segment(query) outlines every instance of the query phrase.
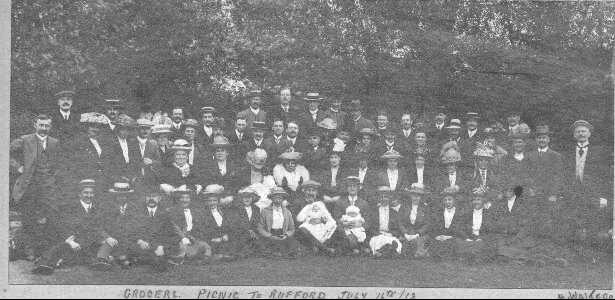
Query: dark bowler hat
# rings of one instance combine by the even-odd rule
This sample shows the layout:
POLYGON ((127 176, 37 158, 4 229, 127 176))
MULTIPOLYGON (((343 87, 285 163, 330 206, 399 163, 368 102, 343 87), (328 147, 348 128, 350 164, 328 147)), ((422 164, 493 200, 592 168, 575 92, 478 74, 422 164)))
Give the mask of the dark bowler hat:
POLYGON ((183 121, 182 125, 184 128, 189 127, 195 128, 195 129, 199 127, 199 124, 197 120, 193 119, 188 119, 184 121, 183 121))

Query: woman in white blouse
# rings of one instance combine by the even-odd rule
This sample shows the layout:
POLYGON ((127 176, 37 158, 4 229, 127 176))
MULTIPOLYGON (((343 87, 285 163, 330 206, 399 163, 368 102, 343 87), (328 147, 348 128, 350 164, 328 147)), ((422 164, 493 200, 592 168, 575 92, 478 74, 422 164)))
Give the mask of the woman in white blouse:
POLYGON ((320 183, 313 181, 307 181, 302 186, 302 190, 306 204, 297 215, 296 219, 299 224, 299 229, 305 243, 309 245, 313 250, 315 254, 321 251, 331 255, 335 254, 335 248, 328 247, 329 241, 335 232, 337 227, 336 221, 333 218, 323 202, 318 199, 318 190, 321 186, 320 183))
POLYGON ((276 185, 293 192, 297 191, 297 189, 301 184, 310 180, 310 175, 308 170, 302 165, 298 164, 298 160, 301 160, 302 154, 298 152, 285 152, 280 155, 279 158, 282 162, 274 167, 273 171, 273 175, 276 185))

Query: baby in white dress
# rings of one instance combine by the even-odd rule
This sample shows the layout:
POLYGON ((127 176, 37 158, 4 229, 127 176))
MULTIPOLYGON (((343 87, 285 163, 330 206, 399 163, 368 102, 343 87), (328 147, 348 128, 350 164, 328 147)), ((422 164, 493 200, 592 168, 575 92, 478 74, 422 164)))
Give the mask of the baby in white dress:
POLYGON ((342 216, 341 221, 343 223, 349 223, 353 225, 349 228, 345 228, 345 232, 346 236, 353 235, 356 237, 358 242, 360 243, 364 242, 366 238, 366 234, 365 229, 363 226, 365 222, 364 218, 361 216, 360 209, 356 206, 352 205, 347 207, 344 215, 342 216))

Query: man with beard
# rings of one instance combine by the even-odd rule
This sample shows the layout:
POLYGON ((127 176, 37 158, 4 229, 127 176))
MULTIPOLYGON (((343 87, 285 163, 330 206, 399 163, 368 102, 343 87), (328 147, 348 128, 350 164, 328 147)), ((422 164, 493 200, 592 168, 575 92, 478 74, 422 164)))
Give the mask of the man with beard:
POLYGON ((299 128, 298 123, 294 121, 290 121, 287 125, 286 134, 286 138, 288 142, 288 146, 287 151, 292 152, 299 152, 306 151, 309 146, 307 142, 299 137, 299 128))
POLYGON ((116 125, 115 124, 118 120, 119 117, 123 110, 123 106, 120 99, 105 99, 106 110, 106 114, 105 114, 107 118, 108 124, 104 129, 103 127, 102 137, 105 139, 112 139, 113 137, 116 125))
MULTIPOLYGON (((199 171, 203 166, 211 157, 209 146, 210 142, 206 145, 199 143, 199 139, 205 139, 209 140, 209 137, 203 137, 199 135, 199 126, 198 122, 194 119, 188 119, 184 121, 183 127, 183 132, 182 139, 184 139, 190 143, 190 147, 191 149, 188 155, 188 160, 189 164, 193 166, 199 171)), ((201 131, 200 134, 205 134, 205 131, 201 131)), ((212 130, 212 132, 212 138, 214 135, 212 130)))
POLYGON ((50 115, 52 119, 52 124, 54 124, 50 133, 50 135, 55 137, 60 141, 61 145, 66 145, 73 140, 78 131, 78 126, 80 115, 72 110, 73 106, 73 99, 75 92, 71 90, 58 92, 54 95, 57 100, 58 110, 53 111, 50 115))
POLYGON ((309 131, 318 127, 318 123, 325 118, 325 112, 320 109, 320 104, 324 99, 319 93, 315 92, 309 92, 304 99, 307 103, 307 109, 301 113, 300 120, 301 118, 301 128, 306 131, 310 132, 309 131))
POLYGON ((252 128, 252 124, 256 121, 261 122, 267 122, 267 114, 262 108, 262 92, 259 90, 253 90, 249 92, 250 103, 249 108, 242 111, 237 114, 237 119, 242 118, 246 120, 246 124, 248 128, 252 128))
POLYGON ((278 119, 283 121, 285 123, 298 117, 299 111, 296 107, 292 105, 292 96, 290 87, 285 87, 280 90, 280 94, 279 96, 280 106, 272 111, 270 117, 271 119, 269 123, 272 124, 274 120, 278 119))
MULTIPOLYGON (((59 167, 60 148, 58 140, 48 136, 49 132, 52 127, 52 119, 46 115, 38 115, 34 121, 33 125, 35 133, 22 136, 10 143, 10 165, 12 172, 19 174, 11 193, 11 199, 13 204, 22 215, 24 232, 27 238, 34 235, 33 230, 36 226, 38 218, 35 213, 44 207, 57 208, 57 200, 56 178, 59 167)), ((29 242, 26 242, 26 256, 32 256, 36 255, 29 242)))
POLYGON ((401 119, 401 128, 396 131, 398 139, 405 142, 409 145, 412 143, 414 135, 413 128, 412 129, 413 123, 413 118, 411 114, 409 113, 403 113, 401 119))

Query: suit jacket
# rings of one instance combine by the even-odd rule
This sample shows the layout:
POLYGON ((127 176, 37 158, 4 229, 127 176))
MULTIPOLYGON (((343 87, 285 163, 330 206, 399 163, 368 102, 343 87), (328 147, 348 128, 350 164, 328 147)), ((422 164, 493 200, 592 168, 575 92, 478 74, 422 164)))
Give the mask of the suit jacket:
POLYGON ((321 184, 322 192, 327 195, 336 195, 341 192, 341 188, 343 184, 343 180, 342 173, 343 171, 341 167, 338 167, 336 178, 336 186, 331 186, 332 180, 332 174, 331 169, 332 168, 328 167, 324 169, 319 169, 315 172, 311 172, 311 179, 315 180, 321 184))
MULTIPOLYGON (((333 211, 333 218, 339 222, 341 218, 345 213, 347 208, 350 206, 350 202, 348 198, 348 194, 346 193, 340 196, 342 197, 335 203, 333 211)), ((371 207, 368 202, 359 195, 358 194, 355 204, 360 210, 360 213, 364 216, 369 215, 371 207)), ((368 227, 366 224, 364 227, 368 227)))
POLYGON ((379 157, 389 150, 394 150, 400 153, 405 158, 404 161, 410 161, 410 145, 402 139, 395 139, 394 144, 390 147, 387 145, 384 139, 382 139, 375 144, 374 150, 375 154, 379 157))
MULTIPOLYGON (((272 206, 270 206, 265 208, 261 211, 259 224, 258 225, 258 231, 261 236, 266 237, 272 237, 271 230, 273 219, 273 210, 272 206)), ((284 217, 284 222, 282 231, 289 237, 294 235, 295 231, 295 227, 292 214, 289 210, 283 207, 282 209, 284 217)))
POLYGON ((174 233, 172 224, 170 218, 169 211, 160 205, 157 207, 156 212, 153 217, 149 216, 148 210, 146 205, 140 205, 136 207, 134 215, 136 227, 135 234, 137 240, 140 239, 150 244, 153 249, 159 246, 168 247, 172 246, 174 241, 174 233))
POLYGON ((138 239, 138 228, 139 230, 137 214, 139 213, 139 209, 134 203, 127 203, 124 213, 121 212, 119 205, 113 203, 113 199, 108 199, 109 204, 103 205, 103 214, 101 223, 103 230, 103 237, 106 238, 111 237, 119 241, 120 246, 124 247, 126 245, 135 244, 138 239))
MULTIPOLYGON (((380 222, 379 207, 376 205, 371 205, 371 207, 368 214, 362 214, 368 226, 365 228, 369 236, 376 236, 380 234, 380 222)), ((401 231, 399 227, 399 214, 401 211, 401 207, 399 212, 394 210, 393 208, 389 207, 389 222, 388 227, 391 234, 396 237, 401 237, 401 231)))
POLYGON ((295 143, 293 144, 290 139, 287 138, 288 147, 286 151, 294 150, 294 151, 303 153, 307 151, 310 147, 307 141, 300 136, 299 136, 295 139, 295 143))
POLYGON ((398 216, 399 227, 402 234, 408 234, 413 235, 418 234, 421 236, 425 236, 428 232, 430 228, 432 221, 432 215, 430 209, 426 206, 422 204, 418 204, 416 219, 413 225, 410 218, 412 210, 412 206, 411 203, 406 203, 408 204, 403 205, 398 216))
POLYGON ((242 118, 246 119, 247 127, 248 128, 252 128, 252 124, 256 121, 261 122, 267 122, 267 114, 262 107, 256 115, 252 112, 250 108, 244 109, 246 110, 241 111, 237 114, 237 118, 242 118))
POLYGON ((536 190, 537 194, 546 196, 553 195, 558 195, 562 194, 564 186, 564 167, 563 156, 559 153, 550 149, 548 149, 546 153, 539 154, 537 149, 527 153, 527 161, 530 176, 536 190))
POLYGON ((225 235, 232 237, 233 235, 233 229, 236 228, 237 224, 232 212, 228 210, 219 207, 218 210, 222 217, 222 222, 219 227, 216 222, 210 209, 204 209, 203 229, 204 239, 208 242, 216 238, 220 238, 225 235))
POLYGON ((277 119, 283 120, 285 125, 286 124, 292 120, 296 120, 298 119, 301 112, 301 109, 300 109, 295 106, 291 104, 288 112, 286 112, 282 109, 281 105, 275 106, 271 111, 270 109, 271 114, 268 114, 269 117, 268 124, 273 124, 273 121, 277 119))
POLYGON ((261 213, 259 208, 255 205, 251 205, 252 215, 250 219, 245 208, 243 204, 234 208, 233 211, 237 221, 237 226, 231 229, 237 233, 245 233, 250 230, 254 232, 258 232, 258 225, 261 219, 261 213))
POLYGON ((591 144, 586 148, 587 152, 584 170, 583 181, 581 184, 576 178, 576 146, 566 153, 566 157, 565 174, 567 186, 570 193, 581 193, 596 198, 600 197, 612 199, 613 195, 613 154, 604 147, 591 144))
MULTIPOLYGON (((374 181, 370 183, 373 190, 380 186, 389 186, 390 183, 386 169, 378 170, 374 178, 374 181)), ((403 168, 398 168, 398 179, 395 191, 403 191, 405 187, 411 186, 410 178, 407 171, 403 168)))
POLYGON ((280 154, 286 151, 290 146, 290 142, 284 134, 277 143, 273 136, 267 137, 263 142, 263 147, 268 154, 268 161, 271 166, 275 165, 280 154))
MULTIPOLYGON (((523 154, 524 156, 523 160, 519 161, 516 160, 513 153, 508 153, 504 158, 502 162, 502 184, 510 184, 523 186, 525 188, 532 187, 536 184, 532 170, 534 168, 532 160, 527 152, 523 154)), ((547 179, 541 179, 544 180, 549 180, 547 179)))
MULTIPOLYGON (((370 189, 376 186, 377 184, 376 180, 378 175, 378 170, 370 167, 368 165, 367 171, 364 178, 363 179, 362 186, 370 188, 370 189)), ((359 168, 357 167, 350 167, 348 168, 344 168, 343 171, 341 179, 345 178, 349 176, 355 176, 359 177, 359 168)))
MULTIPOLYGON (((486 178, 486 185, 490 190, 499 191, 501 190, 502 184, 500 175, 495 171, 488 168, 486 178)), ((474 172, 473 176, 470 181, 468 188, 474 188, 482 185, 482 181, 481 176, 478 170, 474 172)))
POLYGON ((472 228, 473 224, 473 209, 464 215, 462 227, 465 237, 476 239, 495 233, 496 233, 496 214, 494 210, 490 209, 483 209, 482 221, 481 226, 479 230, 479 234, 475 235, 472 228))
POLYGON ((110 163, 111 173, 115 176, 125 176, 132 178, 139 174, 139 168, 141 161, 139 160, 140 154, 138 142, 135 138, 130 137, 126 139, 128 148, 128 153, 129 161, 127 164, 123 155, 121 147, 117 137, 113 137, 110 141, 110 152, 111 150, 110 163))
POLYGON ((307 133, 311 130, 317 128, 318 128, 317 124, 326 118, 326 112, 320 109, 317 112, 316 116, 316 120, 314 121, 310 112, 306 109, 299 114, 299 119, 301 123, 300 128, 302 133, 307 133))
POLYGON ((527 205, 522 197, 517 197, 511 211, 508 208, 508 199, 504 199, 493 207, 495 215, 497 221, 494 226, 494 232, 509 235, 515 235, 527 229, 527 225, 529 221, 530 212, 527 205))
POLYGON ((226 163, 226 174, 222 175, 215 159, 213 159, 206 162, 202 170, 203 173, 202 178, 205 182, 204 186, 211 184, 218 184, 224 186, 226 191, 234 191, 239 188, 241 188, 237 185, 238 177, 240 176, 239 172, 241 168, 240 164, 233 162, 235 161, 227 160, 226 163))
POLYGON ((434 122, 432 124, 427 127, 427 133, 430 140, 436 141, 438 142, 442 140, 446 139, 446 129, 443 127, 446 127, 446 123, 442 128, 443 129, 438 129, 434 122))
MULTIPOLYGON (((447 172, 445 171, 435 176, 433 183, 434 192, 439 193, 443 191, 446 187, 450 186, 449 176, 447 172)), ((461 192, 469 191, 470 187, 470 182, 463 173, 464 172, 457 169, 456 185, 459 186, 461 192)))
MULTIPOLYGON (((19 202, 28 188, 35 172, 37 161, 39 156, 43 150, 38 138, 35 134, 29 134, 20 137, 10 143, 10 159, 9 163, 12 170, 15 171, 21 166, 23 166, 23 173, 17 179, 12 191, 12 199, 19 202)), ((57 173, 61 156, 59 144, 58 140, 48 136, 45 152, 49 155, 49 165, 53 174, 57 173)))
POLYGON ((331 109, 327 109, 325 112, 325 118, 330 118, 336 121, 337 127, 338 128, 345 128, 345 122, 348 117, 348 115, 345 111, 341 111, 335 112, 331 109))
POLYGON ((168 210, 170 223, 172 227, 172 242, 175 244, 185 237, 191 240, 206 240, 205 223, 205 211, 195 205, 191 205, 190 210, 192 217, 192 221, 193 225, 190 231, 187 230, 187 225, 184 213, 184 209, 180 206, 168 210))
POLYGON ((442 209, 435 210, 435 212, 432 217, 433 221, 429 230, 429 236, 434 237, 441 235, 446 235, 451 236, 455 238, 460 238, 465 239, 466 237, 463 224, 466 218, 463 214, 461 209, 457 207, 451 224, 448 229, 445 227, 444 210, 442 209))
POLYGON ((74 150, 74 155, 72 159, 71 172, 73 179, 77 182, 82 179, 87 178, 101 179, 106 180, 111 177, 111 161, 114 154, 111 150, 111 147, 100 139, 98 139, 98 143, 101 149, 101 155, 99 156, 94 146, 90 140, 85 134, 84 136, 79 137, 72 147, 74 150))
POLYGON ((375 129, 376 127, 372 121, 367 119, 366 118, 362 116, 357 120, 352 119, 351 115, 349 114, 344 122, 344 126, 345 126, 344 130, 351 132, 353 135, 357 133, 360 129, 365 128, 370 128, 375 129))
MULTIPOLYGON (((423 184, 428 187, 433 187, 433 183, 435 179, 435 174, 434 169, 426 165, 424 166, 423 175, 423 184)), ((418 174, 417 169, 414 164, 413 162, 408 170, 410 184, 419 182, 418 181, 418 174)))
POLYGON ((309 146, 308 148, 304 149, 303 156, 303 163, 306 168, 311 172, 317 172, 325 169, 329 166, 328 155, 327 151, 323 146, 319 146, 315 151, 313 147, 309 146))
POLYGON ((87 214, 79 200, 75 200, 71 203, 63 206, 60 210, 62 216, 61 223, 62 240, 64 240, 71 236, 74 236, 77 243, 81 244, 84 248, 95 243, 98 243, 104 240, 104 230, 102 226, 103 209, 96 203, 92 203, 92 207, 87 214))
POLYGON ((51 130, 50 135, 55 137, 63 144, 61 145, 66 145, 72 141, 76 137, 80 130, 79 124, 80 120, 80 114, 71 109, 69 119, 65 120, 61 113, 59 109, 57 109, 52 111, 49 115, 52 119, 52 126, 51 130))

